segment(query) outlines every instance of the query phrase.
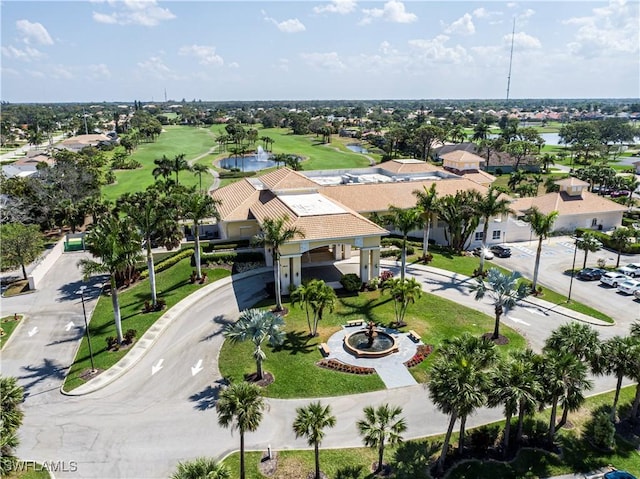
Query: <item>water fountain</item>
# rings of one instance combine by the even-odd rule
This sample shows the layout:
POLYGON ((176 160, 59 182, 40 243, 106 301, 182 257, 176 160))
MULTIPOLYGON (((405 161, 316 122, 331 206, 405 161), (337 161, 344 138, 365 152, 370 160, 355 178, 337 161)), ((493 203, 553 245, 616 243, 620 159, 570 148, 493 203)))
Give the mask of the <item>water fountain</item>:
POLYGON ((264 150, 262 146, 258 146, 254 154, 240 157, 230 157, 220 160, 218 164, 221 167, 226 169, 239 168, 243 171, 256 171, 276 166, 276 162, 271 159, 272 155, 264 150))
POLYGON ((360 330, 348 335, 344 339, 344 345, 346 350, 350 353, 359 358, 377 358, 385 356, 398 351, 398 347, 396 343, 396 339, 392 336, 376 328, 375 323, 369 322, 365 329, 360 330))

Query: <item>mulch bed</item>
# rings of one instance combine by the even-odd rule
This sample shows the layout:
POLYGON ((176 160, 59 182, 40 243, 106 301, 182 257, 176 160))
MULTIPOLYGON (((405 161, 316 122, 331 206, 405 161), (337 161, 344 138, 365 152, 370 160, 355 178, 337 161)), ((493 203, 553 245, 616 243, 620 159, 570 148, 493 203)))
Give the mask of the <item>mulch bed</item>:
POLYGON ((265 387, 269 385, 274 382, 275 378, 271 373, 265 371, 263 374, 263 378, 259 380, 257 377, 257 373, 246 374, 244 377, 245 381, 252 383, 260 387, 265 387))
POLYGON ((276 471, 278 462, 278 455, 277 451, 272 451, 270 459, 268 453, 264 453, 264 454, 258 465, 259 472, 265 476, 270 477, 274 475, 276 471))
POLYGON ((495 344, 498 345, 505 345, 509 343, 509 339, 503 335, 499 335, 497 339, 492 339, 493 333, 486 333, 482 335, 482 337, 491 341, 495 344))
MULTIPOLYGON (((388 464, 384 463, 383 464, 381 471, 373 475, 376 477, 392 477, 394 472, 392 466, 388 464)), ((371 464, 370 471, 372 473, 374 473, 378 465, 378 464, 377 460, 371 464)))

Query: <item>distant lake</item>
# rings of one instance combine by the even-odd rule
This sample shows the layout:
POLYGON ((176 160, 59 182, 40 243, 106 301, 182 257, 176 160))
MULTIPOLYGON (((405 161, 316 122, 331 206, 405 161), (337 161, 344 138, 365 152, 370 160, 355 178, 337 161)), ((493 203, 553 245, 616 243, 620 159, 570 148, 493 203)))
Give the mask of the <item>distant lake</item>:
POLYGON ((351 145, 346 145, 347 148, 352 151, 356 153, 360 153, 364 154, 368 153, 368 150, 360 145, 354 144, 349 144, 351 145))

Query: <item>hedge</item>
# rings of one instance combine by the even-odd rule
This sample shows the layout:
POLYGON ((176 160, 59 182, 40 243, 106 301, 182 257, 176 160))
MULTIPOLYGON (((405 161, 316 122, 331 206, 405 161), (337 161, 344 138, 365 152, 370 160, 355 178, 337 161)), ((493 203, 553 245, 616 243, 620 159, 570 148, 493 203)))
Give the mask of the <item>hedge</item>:
POLYGON ((241 178, 255 176, 257 172, 253 171, 246 172, 236 171, 220 171, 219 174, 219 178, 223 179, 236 178, 241 178))
MULTIPOLYGON (((220 264, 223 263, 246 262, 260 262, 265 260, 262 252, 242 252, 238 253, 234 252, 219 252, 215 253, 207 253, 201 255, 201 263, 216 263, 220 264)), ((192 266, 195 265, 195 257, 192 260, 192 266)))
MULTIPOLYGON (((173 266, 182 260, 191 256, 194 254, 194 249, 183 249, 178 252, 174 255, 160 262, 155 265, 155 272, 158 273, 167 269, 173 266)), ((148 278, 149 274, 148 268, 140 272, 140 278, 142 280, 148 278)))
MULTIPOLYGON (((591 229, 587 228, 577 228, 576 232, 579 236, 588 231, 592 233, 598 240, 602 242, 603 246, 609 249, 617 252, 617 248, 614 244, 610 236, 600 231, 595 231, 591 229)), ((640 253, 640 243, 636 242, 637 243, 630 243, 626 248, 622 249, 622 253, 631 254, 636 254, 640 253)))
POLYGON ((251 244, 249 240, 241 240, 231 243, 211 243, 207 244, 202 247, 202 251, 206 253, 210 253, 214 251, 227 250, 233 250, 238 248, 247 247, 251 244))

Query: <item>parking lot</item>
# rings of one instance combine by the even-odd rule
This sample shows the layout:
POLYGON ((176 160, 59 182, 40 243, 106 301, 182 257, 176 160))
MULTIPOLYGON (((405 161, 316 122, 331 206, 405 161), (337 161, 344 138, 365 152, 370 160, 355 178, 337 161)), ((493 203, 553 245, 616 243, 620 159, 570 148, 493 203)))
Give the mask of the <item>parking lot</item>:
MULTIPOLYGON (((571 299, 582 303, 597 309, 613 318, 618 322, 631 324, 633 320, 640 319, 640 301, 635 299, 633 295, 626 295, 619 293, 616 289, 602 284, 598 281, 584 281, 574 278, 572 282, 570 272, 575 259, 575 269, 581 269, 584 261, 584 251, 575 250, 574 243, 570 237, 555 237, 544 241, 540 264, 538 282, 551 289, 568 296, 571 286, 571 299)), ((493 262, 515 271, 519 271, 525 277, 532 278, 535 264, 536 251, 538 242, 534 237, 532 241, 504 244, 511 248, 512 254, 511 258, 493 258, 493 262)), ((596 252, 588 254, 587 267, 597 267, 597 258, 605 258, 607 268, 616 265, 617 253, 603 249, 596 252)), ((622 255, 620 259, 620 266, 633 262, 640 262, 640 255, 622 255)))

